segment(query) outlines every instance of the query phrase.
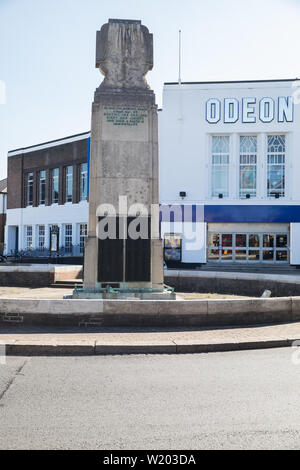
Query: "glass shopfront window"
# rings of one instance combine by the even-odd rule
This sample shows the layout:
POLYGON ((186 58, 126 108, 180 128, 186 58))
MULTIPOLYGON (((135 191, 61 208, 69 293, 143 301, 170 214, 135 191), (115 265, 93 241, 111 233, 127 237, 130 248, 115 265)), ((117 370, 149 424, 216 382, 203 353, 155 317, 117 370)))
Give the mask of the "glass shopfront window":
POLYGON ((263 237, 263 247, 273 248, 274 246, 274 235, 272 234, 264 234, 263 237))
POLYGON ((247 238, 246 234, 236 234, 236 246, 239 247, 246 247, 246 244, 247 238))
POLYGON ((264 233, 210 233, 208 235, 208 261, 212 262, 216 261, 247 262, 251 263, 256 262, 279 262, 288 262, 289 258, 289 239, 288 234, 264 233))
POLYGON ((235 260, 238 261, 246 261, 247 257, 247 253, 246 250, 241 250, 237 249, 236 251, 235 249, 235 260))
POLYGON ((259 247, 260 242, 260 238, 258 234, 249 234, 249 247, 259 247))
POLYGON ((276 246, 282 248, 286 248, 287 246, 287 235, 281 234, 277 235, 276 236, 276 246))

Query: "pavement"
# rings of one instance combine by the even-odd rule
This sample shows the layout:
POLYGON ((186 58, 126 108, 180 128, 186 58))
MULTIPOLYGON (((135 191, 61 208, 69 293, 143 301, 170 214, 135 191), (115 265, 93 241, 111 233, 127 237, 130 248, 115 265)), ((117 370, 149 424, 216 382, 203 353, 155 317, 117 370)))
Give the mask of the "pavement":
MULTIPOLYGON (((52 450, 82 449, 107 450, 106 455, 111 453, 111 449, 120 451, 140 449, 180 450, 213 449, 300 449, 300 368, 298 354, 292 347, 264 350, 227 352, 208 354, 106 356, 59 357, 8 357, 5 365, 0 365, 0 449, 48 449, 52 450)), ((98 454, 100 466, 104 462, 98 454)))
POLYGON ((243 327, 195 328, 108 328, 95 327, 87 329, 76 327, 69 328, 49 327, 11 326, 0 327, 0 346, 5 345, 6 354, 30 356, 39 355, 101 355, 124 354, 167 354, 196 353, 271 348, 292 346, 293 342, 300 339, 300 322, 290 323, 272 324, 243 327))

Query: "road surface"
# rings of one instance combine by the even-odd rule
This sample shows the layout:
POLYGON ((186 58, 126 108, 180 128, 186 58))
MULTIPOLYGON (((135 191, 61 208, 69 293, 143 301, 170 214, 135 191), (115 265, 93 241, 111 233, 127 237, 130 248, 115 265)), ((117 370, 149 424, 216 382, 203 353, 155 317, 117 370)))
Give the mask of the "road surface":
POLYGON ((77 357, 8 357, 6 365, 0 365, 0 449, 213 449, 300 449, 300 365, 294 365, 291 360, 292 348, 281 349, 186 355, 160 355, 77 357))

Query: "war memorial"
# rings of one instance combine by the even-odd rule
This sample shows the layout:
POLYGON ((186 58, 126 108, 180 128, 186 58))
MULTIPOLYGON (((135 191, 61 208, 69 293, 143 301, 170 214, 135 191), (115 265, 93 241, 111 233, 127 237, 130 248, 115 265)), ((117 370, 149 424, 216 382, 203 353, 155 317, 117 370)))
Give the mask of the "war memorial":
POLYGON ((155 95, 146 82, 145 76, 153 66, 153 38, 146 27, 139 21, 110 19, 97 34, 96 57, 96 65, 104 76, 104 80, 96 91, 92 108, 92 117, 89 195, 89 230, 85 248, 84 263, 84 288, 75 292, 73 297, 88 297, 121 298, 132 296, 143 298, 162 296, 166 298, 174 298, 174 294, 164 287, 162 243, 159 234, 158 159, 158 136, 157 107, 155 103, 155 95))

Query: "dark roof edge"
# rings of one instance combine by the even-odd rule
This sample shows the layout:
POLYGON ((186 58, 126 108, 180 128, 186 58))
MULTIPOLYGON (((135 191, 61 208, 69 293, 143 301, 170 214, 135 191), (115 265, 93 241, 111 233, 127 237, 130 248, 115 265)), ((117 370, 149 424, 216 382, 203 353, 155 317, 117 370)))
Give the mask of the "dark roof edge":
MULTIPOLYGON (((205 84, 218 84, 239 83, 256 83, 277 82, 290 82, 295 81, 300 79, 296 78, 292 78, 294 79, 288 78, 290 79, 279 79, 259 80, 246 80, 226 81, 214 81, 194 82, 181 82, 182 85, 205 84)), ((177 82, 164 82, 164 85, 179 85, 179 83, 177 82)))
POLYGON ((85 132, 68 136, 53 140, 45 142, 40 143, 26 147, 24 147, 8 151, 8 154, 11 153, 23 150, 28 150, 26 149, 34 148, 39 146, 46 145, 53 143, 54 143, 72 138, 77 138, 75 137, 83 136, 90 133, 92 131, 89 131, 85 132))

